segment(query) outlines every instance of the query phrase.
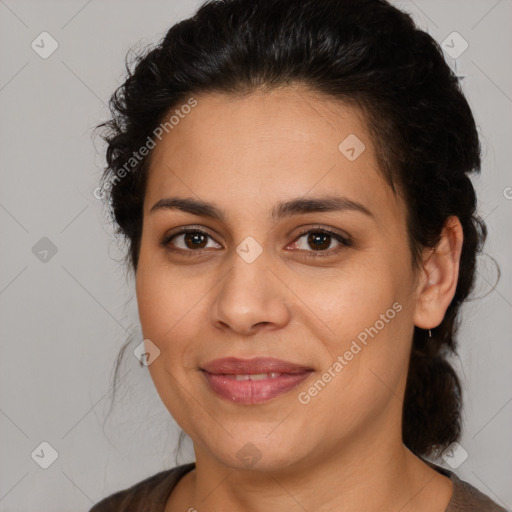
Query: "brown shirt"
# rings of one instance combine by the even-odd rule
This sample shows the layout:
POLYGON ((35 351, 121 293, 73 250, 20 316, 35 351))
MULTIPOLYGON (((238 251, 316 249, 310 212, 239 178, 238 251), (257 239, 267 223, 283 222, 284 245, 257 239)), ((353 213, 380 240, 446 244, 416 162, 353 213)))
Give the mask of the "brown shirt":
MULTIPOLYGON (((181 477, 196 467, 195 463, 188 463, 156 474, 136 484, 131 487, 108 496, 91 508, 89 512, 164 512, 165 505, 173 489, 181 477)), ((425 462, 442 474, 450 478, 453 484, 453 494, 445 512, 508 512, 498 505, 487 496, 470 484, 458 478, 453 472, 429 462, 425 462)))

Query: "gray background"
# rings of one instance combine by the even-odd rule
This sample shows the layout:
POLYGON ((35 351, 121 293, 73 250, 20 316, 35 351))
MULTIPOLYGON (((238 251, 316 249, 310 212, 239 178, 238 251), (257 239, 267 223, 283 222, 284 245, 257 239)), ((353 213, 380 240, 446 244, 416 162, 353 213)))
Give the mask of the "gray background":
MULTIPOLYGON (((93 137, 92 128, 107 117, 106 101, 123 79, 125 54, 130 47, 140 48, 159 39, 173 23, 192 14, 200 1, 46 1, 0 0, 0 133, 1 163, 0 213, 1 240, 0 291, 1 348, 0 373, 0 511, 86 511, 101 498, 175 464, 174 453, 178 430, 155 392, 148 373, 130 353, 121 371, 121 384, 112 413, 103 426, 111 401, 111 373, 118 350, 131 332, 135 345, 142 341, 132 283, 120 265, 124 250, 113 238, 106 213, 94 194, 103 166, 104 143, 93 137), (45 60, 30 45, 44 30, 50 33, 60 47, 45 60), (43 470, 37 462, 50 461, 51 451, 42 442, 48 442, 59 455, 50 467, 43 470), (58 252, 42 253, 49 244, 48 238, 58 252)), ((481 131, 484 157, 482 176, 474 181, 480 198, 479 208, 489 227, 486 255, 480 259, 475 299, 465 307, 460 356, 454 363, 460 370, 467 397, 461 446, 469 455, 455 472, 510 510, 512 506, 512 377, 512 289, 511 284, 512 228, 512 143, 511 0, 403 0, 395 4, 411 13, 418 24, 440 42, 456 30, 470 45, 456 61, 447 55, 447 61, 465 77, 463 85, 481 131), (495 290, 491 290, 497 274, 490 257, 499 262, 503 275, 495 290)), ((179 462, 194 460, 189 441, 179 462)))

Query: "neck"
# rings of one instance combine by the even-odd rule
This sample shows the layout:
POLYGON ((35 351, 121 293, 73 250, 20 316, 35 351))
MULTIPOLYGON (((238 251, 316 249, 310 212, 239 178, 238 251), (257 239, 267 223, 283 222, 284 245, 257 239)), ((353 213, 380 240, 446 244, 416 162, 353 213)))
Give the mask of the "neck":
POLYGON ((270 509, 319 511, 326 512, 344 510, 359 512, 370 510, 399 510, 403 512, 444 512, 452 495, 452 485, 450 480, 434 470, 404 446, 401 439, 390 440, 388 432, 373 437, 363 436, 365 443, 354 440, 346 443, 343 450, 331 451, 332 457, 320 451, 317 457, 297 462, 277 470, 235 469, 223 464, 209 454, 196 447, 196 468, 180 480, 180 494, 174 492, 165 511, 202 509, 215 510, 243 510, 249 512, 266 512, 270 509))

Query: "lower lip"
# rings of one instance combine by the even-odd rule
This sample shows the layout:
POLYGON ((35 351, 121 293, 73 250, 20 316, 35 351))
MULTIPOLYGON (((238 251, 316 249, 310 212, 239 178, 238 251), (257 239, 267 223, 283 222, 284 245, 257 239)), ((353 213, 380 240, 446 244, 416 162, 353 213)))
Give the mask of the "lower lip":
POLYGON ((278 377, 259 380, 254 381, 250 380, 235 380, 224 375, 212 374, 202 370, 212 390, 220 396, 232 402, 243 404, 256 404, 268 401, 289 391, 296 387, 310 376, 311 371, 298 374, 283 374, 278 377))

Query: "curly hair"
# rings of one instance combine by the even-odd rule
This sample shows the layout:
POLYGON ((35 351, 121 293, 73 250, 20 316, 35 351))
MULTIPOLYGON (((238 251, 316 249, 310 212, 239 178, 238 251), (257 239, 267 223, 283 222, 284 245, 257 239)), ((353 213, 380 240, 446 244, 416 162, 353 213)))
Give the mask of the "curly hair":
POLYGON ((449 356, 456 353, 460 307, 474 287, 477 254, 481 251, 487 235, 486 225, 476 212, 476 196, 469 174, 481 172, 481 149, 475 121, 458 79, 445 61, 439 44, 427 33, 416 27, 410 15, 381 0, 209 0, 200 7, 194 16, 172 26, 162 40, 137 56, 132 63, 126 63, 127 78, 110 99, 111 120, 103 123, 107 165, 101 183, 117 232, 129 243, 126 264, 136 273, 140 246, 146 178, 151 152, 142 158, 133 159, 133 154, 155 135, 155 130, 172 110, 192 96, 206 92, 245 95, 257 90, 300 84, 329 97, 358 106, 363 112, 376 148, 380 169, 393 191, 404 197, 407 213, 407 237, 413 266, 419 268, 422 249, 436 247, 447 218, 455 215, 461 222, 464 237, 456 292, 440 325, 433 329, 431 340, 426 331, 415 326, 403 407, 402 435, 404 444, 416 455, 438 455, 461 435, 462 390, 457 374, 449 362, 449 356))

